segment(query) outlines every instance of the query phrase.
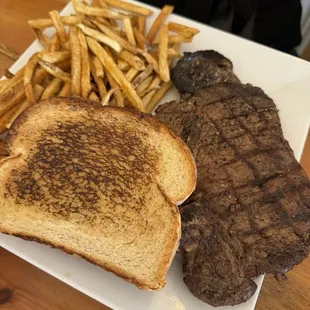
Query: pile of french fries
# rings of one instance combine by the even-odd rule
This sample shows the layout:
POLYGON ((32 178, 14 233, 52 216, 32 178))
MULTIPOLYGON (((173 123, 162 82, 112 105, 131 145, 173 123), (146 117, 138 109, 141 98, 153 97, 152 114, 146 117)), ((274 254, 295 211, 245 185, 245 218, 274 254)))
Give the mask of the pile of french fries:
MULTIPOLYGON (((77 0, 72 0, 76 14, 69 16, 60 16, 57 11, 49 11, 49 18, 32 20, 28 22, 34 31, 43 50, 32 55, 27 64, 14 75, 6 71, 6 80, 0 81, 0 134, 9 129, 16 118, 29 106, 41 100, 54 96, 76 96, 90 99, 105 105, 124 107, 133 107, 139 111, 146 112, 152 112, 156 105, 172 86, 170 78, 170 70, 173 60, 182 57, 179 52, 180 44, 184 42, 191 42, 193 37, 200 31, 174 22, 164 23, 173 10, 173 6, 168 5, 164 6, 148 31, 146 31, 146 20, 153 12, 147 8, 119 0, 93 0, 91 4, 77 0), (55 27, 55 34, 49 39, 44 33, 44 29, 50 27, 55 27)), ((13 51, 10 57, 17 58, 13 51)))

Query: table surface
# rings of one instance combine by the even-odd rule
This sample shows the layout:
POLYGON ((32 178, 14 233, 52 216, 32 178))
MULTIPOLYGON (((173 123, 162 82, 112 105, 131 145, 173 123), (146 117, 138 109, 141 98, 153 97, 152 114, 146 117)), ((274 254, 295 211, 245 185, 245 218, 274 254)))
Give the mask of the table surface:
MULTIPOLYGON (((65 310, 73 309, 78 310, 86 309, 99 310, 109 309, 88 297, 19 258, 0 247, 0 309, 27 310, 39 309, 46 310, 58 309, 65 310)), ((3 43, 21 53, 25 50, 34 39, 34 35, 27 24, 27 20, 34 18, 47 16, 48 12, 52 10, 60 10, 67 4, 69 0, 0 0, 0 43, 3 43)), ((310 308, 310 257, 288 274, 288 280, 281 283, 277 282, 272 276, 266 276, 255 310, 305 310, 310 308)), ((301 163, 310 178, 310 134, 305 147, 301 163)), ((0 77, 4 69, 12 66, 12 61, 6 57, 0 54, 0 77)))

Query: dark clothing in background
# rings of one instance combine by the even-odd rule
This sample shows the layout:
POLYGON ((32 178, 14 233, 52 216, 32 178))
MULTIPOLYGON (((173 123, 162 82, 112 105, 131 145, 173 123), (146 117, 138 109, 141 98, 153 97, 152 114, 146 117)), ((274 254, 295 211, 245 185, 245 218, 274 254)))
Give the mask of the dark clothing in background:
POLYGON ((170 4, 175 6, 175 13, 179 14, 234 34, 241 36, 288 53, 301 43, 301 37, 300 22, 302 9, 300 0, 143 0, 143 2, 160 7, 166 4, 170 4))

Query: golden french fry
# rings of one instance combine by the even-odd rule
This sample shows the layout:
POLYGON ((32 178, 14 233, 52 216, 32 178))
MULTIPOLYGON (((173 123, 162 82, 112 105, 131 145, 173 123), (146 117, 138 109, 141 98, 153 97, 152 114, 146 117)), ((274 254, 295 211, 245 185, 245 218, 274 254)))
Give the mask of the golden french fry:
MULTIPOLYGON (((116 90, 114 92, 114 97, 116 101, 116 105, 120 107, 124 107, 124 98, 121 91, 118 86, 115 80, 110 73, 107 72, 107 78, 111 88, 116 90)), ((104 98, 103 99, 104 101, 104 98)))
POLYGON ((63 61, 69 59, 71 56, 71 51, 59 51, 57 52, 52 52, 48 53, 44 52, 40 53, 40 59, 46 61, 50 63, 55 63, 63 61))
POLYGON ((9 57, 14 60, 17 60, 19 58, 19 54, 15 51, 3 44, 0 44, 0 53, 5 55, 9 57))
MULTIPOLYGON (((32 28, 46 28, 54 26, 53 20, 50 18, 46 18, 48 19, 39 19, 29 20, 28 23, 32 28)), ((82 16, 60 16, 60 19, 63 25, 75 25, 82 22, 82 16)))
MULTIPOLYGON (((157 90, 151 90, 153 91, 149 91, 142 99, 144 106, 146 107, 149 103, 154 95, 155 95, 156 91, 157 90)), ((147 91, 151 89, 155 89, 159 86, 161 82, 161 78, 159 76, 155 76, 155 77, 147 90, 147 91)))
POLYGON ((157 87, 149 88, 147 89, 140 94, 139 93, 140 97, 144 97, 150 93, 151 92, 155 91, 153 95, 151 96, 153 97, 157 90, 160 89, 160 86, 155 86, 157 87))
POLYGON ((52 20, 57 32, 59 37, 62 44, 65 44, 68 40, 69 39, 63 24, 60 18, 58 11, 54 11, 56 10, 49 12, 49 14, 52 20))
POLYGON ((138 28, 134 27, 133 30, 134 35, 137 42, 138 47, 142 49, 143 50, 145 49, 146 43, 146 39, 141 32, 139 32, 138 28))
POLYGON ((107 92, 106 87, 102 78, 98 77, 96 74, 96 69, 92 61, 90 60, 89 59, 90 69, 91 73, 96 84, 98 88, 99 93, 101 100, 105 96, 107 92))
POLYGON ((99 59, 95 56, 93 56, 92 55, 91 60, 93 64, 95 69, 95 73, 97 77, 103 78, 104 76, 104 71, 103 66, 99 59))
POLYGON ((130 44, 133 44, 131 45, 136 46, 136 42, 132 27, 131 20, 130 18, 127 18, 123 20, 126 36, 130 44))
POLYGON ((74 6, 76 11, 83 14, 93 16, 99 16, 112 19, 124 19, 128 17, 128 15, 123 14, 113 11, 108 8, 104 8, 100 7, 101 8, 96 7, 92 7, 87 5, 83 3, 80 3, 79 0, 73 0, 72 2, 74 6))
POLYGON ((185 33, 189 33, 194 36, 200 32, 198 29, 189 27, 184 25, 172 22, 170 22, 169 21, 168 26, 169 31, 175 32, 181 34, 185 33))
POLYGON ((154 95, 148 104, 146 108, 146 111, 150 113, 152 113, 155 108, 160 101, 165 95, 172 87, 173 85, 172 81, 167 82, 163 83, 160 88, 154 95))
POLYGON ((136 87, 136 91, 138 95, 142 97, 141 94, 143 94, 144 91, 147 90, 151 83, 153 79, 153 78, 154 77, 150 76, 146 78, 141 84, 136 87))
POLYGON ((34 31, 37 38, 39 42, 43 47, 45 49, 47 49, 48 48, 50 44, 48 39, 47 38, 43 33, 41 29, 39 29, 33 28, 33 32, 34 31))
POLYGON ((95 16, 96 20, 97 21, 102 24, 106 26, 110 27, 110 24, 108 20, 102 17, 97 16, 96 18, 95 16))
POLYGON ((178 58, 178 59, 182 58, 182 55, 177 51, 173 48, 168 48, 168 52, 166 53, 168 53, 168 57, 171 58, 178 58))
POLYGON ((146 37, 147 41, 151 44, 152 44, 154 39, 156 35, 160 29, 162 25, 168 16, 173 12, 174 8, 173 6, 169 5, 165 5, 162 9, 160 13, 155 20, 152 25, 146 37))
POLYGON ((161 78, 164 82, 168 82, 170 79, 170 72, 168 62, 168 27, 167 25, 163 25, 160 32, 160 40, 158 48, 159 69, 159 74, 161 78))
POLYGON ((128 71, 130 69, 130 65, 126 62, 122 60, 118 60, 117 63, 118 66, 120 70, 124 71, 128 71))
POLYGON ((93 38, 100 42, 101 42, 109 46, 115 50, 116 52, 120 52, 122 49, 121 45, 116 41, 110 38, 101 32, 98 31, 88 27, 82 24, 78 24, 77 27, 78 27, 82 30, 84 34, 93 38))
POLYGON ((96 102, 100 102, 100 100, 98 96, 97 96, 95 92, 91 92, 88 98, 88 99, 92 100, 96 102))
POLYGON ((59 51, 61 47, 60 44, 60 40, 57 33, 55 33, 49 43, 48 50, 48 51, 52 53, 55 52, 59 51))
POLYGON ((62 80, 58 78, 54 78, 50 83, 45 89, 42 95, 41 100, 47 99, 47 98, 55 96, 60 90, 62 86, 63 81, 62 80))
POLYGON ((69 73, 65 72, 58 67, 52 64, 42 60, 39 60, 39 64, 49 73, 55 77, 57 77, 63 80, 64 81, 71 82, 71 76, 69 73))
POLYGON ((81 93, 82 97, 87 98, 88 95, 91 89, 90 82, 90 68, 88 50, 86 39, 83 33, 79 28, 78 30, 78 37, 81 50, 81 93))
POLYGON ((117 54, 117 56, 126 62, 131 66, 137 70, 141 71, 146 69, 144 62, 139 56, 134 55, 128 51, 124 50, 121 51, 121 52, 117 54))
POLYGON ((1 94, 3 88, 4 90, 6 86, 10 81, 7 79, 2 79, 4 80, 0 80, 0 92, 1 94))
POLYGON ((104 25, 94 20, 93 19, 93 23, 106 35, 113 40, 119 43, 122 47, 135 54, 136 52, 136 48, 123 38, 114 31, 111 28, 111 27, 104 25))
POLYGON ((105 0, 105 1, 109 6, 126 11, 137 14, 147 16, 151 15, 153 12, 153 11, 144 7, 132 4, 124 1, 118 0, 105 0))
POLYGON ((80 96, 81 94, 81 82, 80 78, 81 70, 81 51, 78 39, 77 31, 77 27, 73 25, 70 29, 70 35, 71 57, 71 72, 72 78, 71 91, 73 96, 80 96))
MULTIPOLYGON (((21 104, 19 107, 19 109, 17 109, 13 115, 12 114, 6 125, 6 128, 9 129, 12 125, 16 118, 27 108, 31 105, 27 99, 25 99, 21 104)), ((34 93, 35 101, 37 102, 40 98, 44 90, 45 89, 41 86, 37 84, 34 84, 33 90, 34 88, 34 93)))
POLYGON ((67 82, 66 81, 58 94, 58 97, 65 96, 71 96, 71 83, 67 82))
POLYGON ((1 84, 3 85, 0 88, 0 101, 4 98, 6 98, 8 94, 15 91, 15 88, 23 81, 24 77, 24 67, 18 71, 11 79, 5 81, 7 82, 1 84))
POLYGON ((125 76, 129 82, 130 82, 136 77, 139 72, 137 69, 133 68, 131 68, 126 74, 125 76))
POLYGON ((123 90, 123 91, 135 108, 140 111, 145 111, 140 97, 138 96, 133 87, 130 83, 126 78, 121 70, 117 66, 113 59, 107 52, 98 42, 93 39, 88 37, 87 39, 88 45, 92 51, 99 59, 102 63, 106 70, 106 72, 110 73, 117 83, 123 90))
MULTIPOLYGON (((25 97, 25 90, 21 81, 15 88, 13 92, 9 94, 11 95, 5 99, 7 100, 1 100, 0 111, 0 116, 4 115, 4 114, 10 110, 17 104, 21 102, 25 97)), ((35 97, 33 100, 35 101, 35 97)))
POLYGON ((16 111, 20 109, 20 107, 21 103, 19 103, 14 106, 8 111, 3 115, 0 118, 0 134, 3 134, 7 129, 7 125, 10 121, 11 117, 16 113, 16 111))
POLYGON ((137 28, 140 33, 144 36, 145 32, 146 21, 146 17, 142 15, 138 16, 138 23, 137 28))
POLYGON ((146 69, 146 70, 141 72, 133 81, 132 84, 135 89, 138 85, 139 85, 147 78, 152 74, 153 70, 153 69, 152 65, 149 65, 146 69))
POLYGON ((139 49, 137 50, 138 54, 141 54, 150 65, 152 65, 154 70, 158 73, 159 73, 159 66, 157 60, 148 52, 141 50, 143 49, 139 49))
MULTIPOLYGON (((172 35, 168 36, 168 44, 183 43, 191 43, 193 39, 193 35, 190 33, 186 33, 182 35, 172 35)), ((155 38, 153 42, 154 46, 155 45, 160 43, 160 38, 155 38)))
POLYGON ((109 103, 113 94, 118 90, 120 89, 118 88, 112 88, 114 89, 110 89, 103 99, 102 98, 101 103, 104 107, 105 106, 109 105, 109 103))
POLYGON ((24 78, 24 84, 26 96, 28 100, 30 103, 34 103, 35 101, 33 90, 32 82, 32 78, 36 67, 39 61, 40 61, 39 57, 39 53, 35 53, 29 60, 25 67, 24 78))

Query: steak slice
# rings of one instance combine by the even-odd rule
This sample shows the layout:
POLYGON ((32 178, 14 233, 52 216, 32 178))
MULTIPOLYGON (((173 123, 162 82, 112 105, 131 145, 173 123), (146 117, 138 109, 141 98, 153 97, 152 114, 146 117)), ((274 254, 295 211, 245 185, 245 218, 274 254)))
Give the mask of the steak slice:
POLYGON ((223 82, 231 82, 238 83, 239 79, 233 74, 233 65, 231 61, 216 51, 210 50, 205 51, 200 51, 193 53, 184 53, 184 56, 178 63, 171 73, 171 77, 176 87, 180 93, 190 93, 192 94, 201 89, 216 83, 223 82))
POLYGON ((164 122, 182 138, 192 150, 198 169, 197 188, 185 206, 180 207, 182 218, 182 237, 180 249, 184 257, 184 280, 191 292, 200 299, 214 306, 235 305, 246 301, 255 293, 256 285, 253 279, 264 273, 283 274, 307 257, 309 251, 310 211, 310 182, 297 161, 288 143, 284 138, 275 104, 261 89, 252 86, 233 83, 219 83, 197 91, 196 95, 187 99, 181 99, 160 106, 156 112, 157 118, 164 122))

